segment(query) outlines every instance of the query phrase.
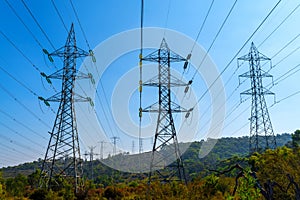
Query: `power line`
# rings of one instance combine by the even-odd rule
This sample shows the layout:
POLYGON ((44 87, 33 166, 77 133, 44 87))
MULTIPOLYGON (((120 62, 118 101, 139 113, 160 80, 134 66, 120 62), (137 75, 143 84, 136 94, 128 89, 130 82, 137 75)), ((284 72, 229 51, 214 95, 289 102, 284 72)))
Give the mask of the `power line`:
MULTIPOLYGON (((140 46, 139 63, 139 74, 140 78, 139 83, 139 125, 138 136, 139 150, 139 154, 141 154, 142 148, 142 142, 141 138, 142 132, 142 95, 142 88, 143 84, 142 77, 142 71, 143 59, 142 61, 143 55, 143 27, 144 9, 144 0, 141 0, 141 14, 140 19, 141 17, 140 24, 140 46)), ((140 164, 140 158, 139 160, 139 166, 140 164)))
POLYGON ((297 39, 300 35, 300 33, 298 34, 291 40, 283 47, 274 55, 270 58, 272 59, 280 53, 288 46, 297 39))
MULTIPOLYGON (((31 158, 35 158, 33 157, 32 156, 32 155, 27 154, 22 151, 16 150, 18 149, 12 148, 12 147, 5 144, 1 144, 2 147, 6 147, 6 148, 18 153, 25 156, 31 158)), ((16 141, 10 140, 8 138, 8 143, 10 143, 14 144, 15 142, 16 141)), ((1 134, 0 136, 1 138, 1 134)), ((23 156, 22 158, 24 158, 23 156)))
POLYGON ((245 127, 251 122, 248 121, 239 128, 231 134, 231 136, 235 135, 237 133, 245 127))
MULTIPOLYGON (((115 132, 118 134, 118 132, 116 126, 113 126, 109 123, 109 120, 106 111, 102 102, 99 94, 93 82, 92 84, 96 91, 96 96, 98 99, 106 121, 109 127, 109 129, 113 137, 115 136, 114 132, 112 128, 113 127, 114 127, 115 132)), ((108 108, 109 106, 109 105, 106 92, 105 91, 103 84, 101 80, 101 79, 99 80, 101 88, 102 89, 105 101, 105 102, 107 105, 108 108)), ((95 109, 94 110, 94 111, 98 119, 100 119, 99 116, 95 109)), ((99 120, 101 126, 104 130, 104 127, 101 121, 102 120, 99 120)), ((87 97, 87 95, 84 90, 80 87, 81 89, 84 93, 87 97)), ((110 110, 109 108, 109 113, 111 117, 112 115, 110 110)), ((84 65, 87 71, 88 71, 87 67, 84 65)), ((97 66, 95 63, 95 67, 97 68, 97 66)), ((121 141, 121 144, 123 147, 122 143, 121 141)))
POLYGON ((5 1, 15 15, 21 22, 24 26, 26 29, 38 44, 40 47, 40 48, 44 49, 43 48, 41 44, 37 38, 29 28, 16 11, 12 6, 7 0, 5 0, 5 1))
MULTIPOLYGON (((205 17, 200 28, 195 40, 193 44, 191 50, 189 55, 188 53, 187 60, 184 65, 184 70, 181 76, 180 80, 184 79, 183 78, 183 75, 186 69, 188 64, 188 60, 190 59, 195 46, 199 38, 203 28, 209 15, 214 2, 214 0, 212 0, 212 1, 207 12, 205 17)), ((186 92, 183 98, 182 97, 181 104, 183 100, 186 95, 186 92)), ((177 88, 176 95, 177 93, 179 88, 177 88)))
POLYGON ((164 34, 163 37, 165 37, 166 30, 168 22, 170 9, 171 5, 171 0, 168 1, 167 14, 165 24, 164 34))
MULTIPOLYGON (((100 78, 99 82, 104 95, 104 99, 108 109, 109 108, 111 108, 110 107, 107 96, 106 92, 104 88, 102 80, 100 78)), ((113 126, 112 124, 112 127, 114 127, 114 130, 117 135, 120 136, 119 132, 117 128, 117 126, 113 126)), ((110 112, 108 112, 112 119, 113 119, 113 115, 111 109, 109 109, 107 110, 110 112)), ((122 140, 120 140, 121 145, 124 149, 124 146, 122 140)), ((100 102, 100 97, 98 93, 96 91, 97 95, 97 96, 100 102)), ((105 112, 104 107, 102 107, 103 111, 104 112, 105 112)), ((109 125, 110 126, 111 126, 108 120, 107 122, 109 125)), ((113 136, 116 136, 113 133, 112 131, 113 136)), ((111 130, 113 129, 111 128, 110 128, 111 130)))
POLYGON ((279 64, 290 56, 298 50, 300 49, 300 46, 298 47, 292 51, 284 57, 274 65, 273 64, 272 69, 277 66, 279 65, 277 64, 279 64))
MULTIPOLYGON (((241 112, 232 120, 228 123, 227 122, 226 126, 223 127, 223 130, 226 128, 235 121, 243 114, 251 107, 250 105, 247 107, 241 112)), ((232 110, 234 111, 237 109, 232 110)), ((238 108, 237 106, 236 108, 238 108)))
POLYGON ((53 6, 56 12, 59 17, 59 18, 63 25, 66 31, 68 32, 68 30, 66 24, 65 24, 63 19, 54 1, 55 0, 51 0, 53 6))
MULTIPOLYGON (((12 6, 7 0, 5 0, 8 5, 15 15, 20 21, 23 24, 26 29, 38 44, 39 45, 41 49, 45 49, 43 47, 35 35, 26 24, 18 14, 14 8, 12 6)), ((41 29, 43 33, 46 37, 52 46, 53 48, 53 45, 48 37, 37 21, 36 18, 35 18, 30 10, 23 0, 22 0, 24 5, 29 13, 30 13, 31 16, 35 21, 38 25, 40 29, 41 29)), ((58 68, 55 65, 53 66, 56 68, 58 68)), ((55 89, 54 87, 53 89, 55 89)))
POLYGON ((300 90, 299 90, 295 92, 277 101, 272 105, 270 106, 272 107, 277 104, 282 102, 283 101, 284 101, 290 98, 299 94, 300 94, 300 90))
MULTIPOLYGON (((40 98, 36 93, 22 82, 20 81, 10 73, 2 67, 0 65, 0 68, 1 70, 15 81, 18 83, 24 88, 28 91, 33 95, 39 98, 40 98)), ((49 104, 49 107, 54 114, 55 112, 50 106, 49 104)))
MULTIPOLYGON (((113 137, 115 137, 115 136, 112 130, 111 123, 110 125, 109 120, 104 108, 104 107, 100 99, 100 97, 97 91, 96 90, 96 94, 99 100, 100 105, 103 111, 104 116, 107 123, 110 131, 113 137)), ((103 125, 102 127, 104 128, 103 125)), ((101 121, 100 119, 99 121, 101 121)))
MULTIPOLYGON (((34 64, 32 60, 27 57, 25 53, 5 34, 0 30, 0 34, 17 50, 25 59, 26 60, 30 63, 35 70, 39 72, 41 76, 46 76, 45 73, 44 73, 34 64)), ((16 80, 17 79, 5 70, 2 67, 2 71, 3 71, 11 77, 28 90, 33 94, 36 95, 36 93, 35 93, 22 83, 16 80)), ((51 82, 47 80, 48 82, 55 91, 56 91, 55 87, 53 86, 51 82)))
POLYGON ((214 0, 212 0, 208 10, 204 19, 198 33, 196 38, 194 42, 191 50, 190 53, 192 53, 195 46, 199 38, 203 28, 209 15, 214 2, 214 0))
MULTIPOLYGON (((10 138, 6 137, 7 136, 0 135, 0 137, 8 141, 8 142, 16 144, 16 145, 21 147, 26 150, 30 150, 32 152, 37 153, 40 155, 42 154, 39 154, 39 151, 36 150, 31 148, 30 146, 22 145, 24 144, 15 141, 10 138)), ((2 125, 4 124, 0 122, 1 126, 2 125)))
POLYGON ((16 78, 6 70, 2 67, 0 65, 0 69, 6 74, 18 83, 24 88, 32 94, 37 97, 39 96, 32 90, 27 86, 16 78))
POLYGON ((37 25, 43 34, 46 38, 47 40, 50 44, 53 49, 55 49, 54 45, 53 44, 44 30, 39 23, 35 17, 32 12, 24 1, 25 0, 21 0, 23 4, 26 9, 37 25))
POLYGON ((6 36, 8 35, 5 35, 0 29, 0 33, 15 49, 31 64, 34 68, 34 69, 40 73, 42 73, 40 69, 29 59, 21 49, 17 47, 15 43, 11 42, 13 41, 11 40, 6 36))
POLYGON ((300 69, 297 70, 293 72, 293 70, 294 70, 300 67, 300 64, 297 65, 283 74, 275 80, 273 85, 276 85, 286 79, 293 75, 295 75, 300 69), (292 72, 294 73, 291 73, 292 72), (285 76, 287 77, 284 77, 285 76))
POLYGON ((72 2, 72 0, 70 0, 70 3, 73 11, 77 20, 81 30, 85 39, 85 41, 89 49, 90 51, 91 49, 91 48, 88 42, 86 35, 79 19, 79 17, 74 6, 72 2))
MULTIPOLYGON (((229 100, 238 89, 245 81, 244 81, 238 85, 231 93, 227 98, 226 97, 225 103, 224 103, 218 108, 216 112, 218 112, 229 100)), ((213 104, 218 98, 220 96, 221 92, 220 91, 214 99, 213 98, 210 104, 207 108, 203 113, 200 118, 201 121, 202 116, 203 116, 207 113, 208 113, 209 110, 213 104)), ((229 81, 232 77, 234 75, 235 75, 238 69, 238 66, 236 69, 229 79, 227 81, 225 84, 225 87, 229 82, 229 81)))
MULTIPOLYGON (((234 8, 237 2, 237 0, 236 0, 231 7, 231 8, 228 13, 214 38, 209 48, 202 59, 198 67, 193 75, 191 81, 190 79, 189 84, 190 85, 186 86, 186 90, 193 82, 193 78, 194 79, 198 70, 199 70, 208 54, 210 50, 214 44, 214 43, 221 32, 226 22, 234 8)), ((187 59, 188 61, 190 58, 191 54, 198 39, 203 28, 207 18, 209 14, 211 9, 214 2, 214 0, 213 0, 210 5, 209 9, 203 22, 201 26, 196 39, 192 47, 191 52, 188 56, 187 59)), ((185 71, 187 65, 187 61, 185 62, 184 71, 185 71)), ((199 101, 193 106, 194 109, 199 102, 199 101)), ((182 99, 181 102, 182 102, 186 95, 186 91, 185 94, 182 99)), ((182 80, 184 72, 183 72, 180 80, 182 80)), ((177 94, 178 90, 177 88, 176 94, 177 94)), ((176 119, 177 115, 175 118, 176 119)))
POLYGON ((212 87, 223 74, 228 68, 235 59, 246 45, 252 38, 255 34, 265 22, 273 12, 275 9, 279 4, 282 0, 279 0, 267 15, 255 30, 246 41, 233 57, 221 72, 213 82, 206 90, 203 94, 198 100, 197 103, 192 107, 194 108, 204 97, 209 91, 212 87))
MULTIPOLYGON (((205 54, 196 70, 193 75, 192 78, 189 83, 192 84, 194 79, 196 75, 198 70, 199 70, 208 54, 210 50, 214 44, 214 43, 222 30, 225 24, 233 10, 237 2, 237 0, 236 0, 231 7, 231 8, 227 14, 227 15, 223 21, 223 22, 213 40, 209 48, 205 54)), ((205 19, 203 23, 197 36, 196 40, 193 45, 191 52, 192 52, 193 49, 199 36, 201 32, 207 17, 208 17, 209 13, 214 2, 214 0, 211 3, 211 4, 205 19)), ((195 107, 208 91, 210 88, 200 97, 200 100, 192 107, 195 108, 195 107)), ((187 60, 188 60, 191 55, 192 54, 189 54, 187 60)), ((181 101, 182 103, 183 99, 186 96, 185 94, 181 101)), ((182 81, 183 76, 183 71, 181 78, 182 81)), ((186 67, 184 67, 184 70, 185 70, 186 67)), ((212 83, 216 82, 216 80, 212 83)), ((188 88, 188 87, 189 86, 185 87, 188 88)), ((178 91, 177 89, 177 91, 176 94, 178 91)))
POLYGON ((19 121, 6 112, 0 109, 0 111, 1 113, 17 123, 25 128, 36 135, 44 139, 45 141, 46 139, 46 138, 40 134, 29 127, 23 123, 19 121))
POLYGON ((258 48, 263 44, 279 29, 282 24, 284 24, 287 19, 300 7, 300 4, 298 4, 285 18, 270 34, 258 45, 258 48))
POLYGON ((13 129, 7 125, 1 122, 0 121, 0 125, 1 125, 9 130, 15 134, 32 143, 32 144, 36 144, 35 145, 40 147, 41 145, 40 144, 25 136, 21 134, 17 131, 13 129))
POLYGON ((42 120, 30 109, 26 106, 20 101, 11 93, 6 89, 4 88, 2 84, 0 84, 0 88, 6 93, 15 101, 20 105, 33 116, 44 125, 49 128, 51 127, 46 123, 46 122, 42 120))
MULTIPOLYGON (((102 102, 101 101, 100 96, 94 84, 93 85, 94 89, 95 87, 96 92, 96 96, 98 99, 102 110, 106 121, 109 127, 110 133, 111 131, 112 136, 115 136, 114 132, 112 128, 113 126, 115 131, 118 134, 117 128, 109 123, 109 120, 106 111, 102 102)), ((105 91, 104 87, 101 80, 99 80, 104 96, 107 107, 109 107, 109 105, 106 92, 105 91)), ((77 84, 86 96, 87 96, 86 92, 83 89, 79 84, 78 82, 77 84)), ((94 110, 95 114, 96 114, 98 119, 100 119, 98 114, 97 113, 95 109, 94 110)), ((101 120, 99 121, 101 126, 104 130, 104 127, 101 121, 101 120)), ((112 115, 110 110, 109 108, 109 113, 111 117, 112 115)), ((120 141, 123 148, 123 144, 121 140, 120 141)), ((87 67, 84 65, 87 71, 88 71, 87 67)))
MULTIPOLYGON (((1 161, 12 162, 10 161, 19 162, 17 160, 12 158, 12 157, 8 155, 2 154, 1 157, 1 161)), ((4 163, 0 163, 3 165, 4 165, 4 163)), ((6 148, 5 151, 7 151, 6 148)))
POLYGON ((219 29, 212 42, 210 46, 206 52, 205 55, 199 65, 191 79, 192 80, 194 79, 196 75, 198 70, 199 70, 208 54, 215 42, 217 38, 221 32, 225 24, 233 10, 237 2, 237 0, 235 0, 235 1, 231 7, 231 8, 228 13, 219 29))

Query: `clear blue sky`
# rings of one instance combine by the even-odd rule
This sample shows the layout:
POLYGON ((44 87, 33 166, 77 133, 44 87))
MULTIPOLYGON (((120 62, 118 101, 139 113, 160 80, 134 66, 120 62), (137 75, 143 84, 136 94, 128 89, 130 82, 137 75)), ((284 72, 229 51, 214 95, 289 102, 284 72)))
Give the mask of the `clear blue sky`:
MULTIPOLYGON (((36 160, 44 156, 49 137, 48 131, 51 131, 56 115, 42 103, 38 101, 36 94, 46 98, 52 96, 55 92, 40 75, 32 63, 41 71, 50 74, 56 70, 42 53, 42 48, 46 48, 50 53, 54 50, 21 1, 7 0, 34 36, 34 38, 4 0, 0 5, 0 29, 24 54, 30 62, 15 49, 1 33, 0 38, 0 68, 0 134, 0 167, 36 160)), ((272 14, 251 40, 255 43, 261 53, 271 58, 273 65, 277 66, 270 71, 275 80, 299 64, 299 59, 300 50, 295 52, 281 62, 289 53, 299 47, 300 39, 297 38, 276 55, 276 53, 300 33, 299 23, 300 15, 300 8, 295 11, 266 41, 262 43, 269 34, 298 6, 298 1, 288 0, 281 2, 272 14)), ((102 1, 92 0, 87 2, 79 1, 73 1, 89 44, 93 48, 110 37, 121 32, 140 27, 140 0, 122 1, 102 1)), ((239 0, 237 3, 209 53, 220 72, 225 67, 278 1, 268 0, 262 1, 258 0, 248 1, 239 0)), ((185 1, 173 0, 167 1, 145 0, 144 26, 166 28, 175 30, 195 39, 212 0, 193 0, 185 1)), ((55 48, 63 46, 67 37, 67 33, 51 1, 25 0, 24 1, 55 48)), ((299 117, 300 109, 298 105, 300 95, 295 95, 273 106, 269 110, 275 134, 295 131, 299 126, 299 117)), ((215 0, 210 14, 197 42, 207 50, 235 0, 215 0)), ((114 86, 122 75, 132 69, 138 61, 138 52, 134 52, 114 62, 103 75, 102 81, 108 101, 110 103, 114 86)), ((250 109, 245 109, 252 103, 248 100, 239 106, 225 121, 222 136, 240 136, 249 134, 249 125, 245 125, 250 115, 250 109)), ((53 0, 68 30, 72 22, 74 22, 78 46, 84 49, 88 49, 85 39, 68 0, 53 0)), ((299 74, 296 67, 289 77, 273 87, 272 91, 276 93, 276 99, 280 100, 300 90, 298 79, 299 74)), ((104 112, 96 102, 95 107, 108 137, 112 136, 106 120, 102 117, 105 112, 111 125, 115 126, 109 107, 104 99, 102 88, 98 86, 100 98, 106 108, 104 112)), ((242 65, 224 89, 228 97, 239 85, 238 75, 248 71, 248 65, 242 65)), ((233 94, 226 104, 227 114, 240 100, 239 93, 249 88, 249 81, 245 81, 233 94)), ((125 151, 131 151, 132 141, 135 141, 135 152, 139 151, 137 138, 131 138, 119 132, 120 139, 119 148, 125 151)), ((102 138, 94 138, 91 140, 87 139, 81 143, 82 152, 88 150, 88 146, 97 146, 96 151, 99 152, 99 142, 102 138)), ((199 76, 194 81, 193 86, 199 98, 208 86, 203 87, 203 81, 199 76)), ((228 80, 237 67, 236 58, 221 77, 224 83, 228 80)), ((205 121, 210 119, 210 112, 204 114, 200 127, 203 136, 207 127, 205 121)), ((130 106, 132 118, 136 120, 138 107, 130 106)), ((144 150, 149 150, 151 143, 151 138, 146 138, 144 142, 144 150)), ((200 102, 200 113, 208 107, 206 102, 200 102)), ((249 42, 239 55, 247 54, 250 47, 249 42)), ((59 89, 61 82, 57 80, 53 80, 55 88, 59 89)), ((56 112, 58 104, 51 102, 51 108, 56 112)), ((273 104, 273 97, 266 98, 269 106, 273 104)), ((56 67, 61 69, 62 63, 56 59, 56 67)), ((111 153, 112 149, 106 148, 106 154, 111 153)), ((84 140, 87 136, 83 133, 80 137, 84 140)), ((188 73, 186 79, 192 77, 188 73)), ((269 66, 263 66, 267 71, 269 66)), ((82 60, 78 60, 79 67, 82 60)), ((200 136, 194 140, 201 140, 200 136)), ((136 103, 136 99, 131 102, 136 103)))

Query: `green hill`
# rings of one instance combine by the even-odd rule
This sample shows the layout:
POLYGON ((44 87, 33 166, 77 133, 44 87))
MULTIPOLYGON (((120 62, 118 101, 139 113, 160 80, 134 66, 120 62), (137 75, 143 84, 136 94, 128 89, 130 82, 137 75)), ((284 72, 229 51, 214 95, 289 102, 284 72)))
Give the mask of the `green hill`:
MULTIPOLYGON (((240 157, 244 157, 248 155, 249 147, 249 137, 245 136, 236 138, 232 137, 220 138, 208 155, 203 158, 199 158, 199 151, 204 143, 214 139, 208 139, 208 141, 198 141, 190 143, 179 143, 180 147, 189 145, 189 146, 182 156, 184 162, 186 173, 191 180, 201 172, 205 177, 210 169, 215 169, 218 164, 223 160, 236 156, 240 157)), ((111 181, 121 182, 134 179, 140 179, 147 176, 147 174, 140 174, 124 173, 114 170, 100 162, 100 160, 94 160, 92 163, 88 161, 83 161, 83 166, 84 176, 89 179, 94 178, 95 183, 100 183, 105 185, 110 184, 111 181)), ((19 174, 26 175, 32 174, 37 169, 41 169, 42 160, 40 159, 37 161, 21 164, 17 166, 7 167, 1 169, 4 178, 14 177, 19 174)), ((130 162, 130 157, 134 160, 134 155, 120 154, 103 160, 106 162, 117 162, 128 159, 130 162)), ((287 142, 291 141, 291 134, 284 134, 276 135, 277 146, 284 146, 287 142)), ((143 154, 148 154, 149 152, 143 154)))

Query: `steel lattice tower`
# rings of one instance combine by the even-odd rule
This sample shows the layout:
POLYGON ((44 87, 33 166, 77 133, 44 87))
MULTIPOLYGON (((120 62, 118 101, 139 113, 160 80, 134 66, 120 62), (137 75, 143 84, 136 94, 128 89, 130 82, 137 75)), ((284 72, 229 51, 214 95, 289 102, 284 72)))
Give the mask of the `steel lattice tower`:
POLYGON ((158 75, 143 84, 143 86, 151 86, 158 87, 159 91, 159 98, 158 102, 142 110, 144 112, 154 112, 158 113, 157 124, 151 158, 149 178, 149 182, 150 184, 152 179, 157 179, 163 182, 168 182, 174 180, 186 180, 183 163, 181 157, 172 113, 189 112, 171 100, 171 87, 187 86, 188 84, 185 83, 171 75, 170 66, 172 62, 177 62, 186 61, 186 59, 175 53, 170 50, 164 38, 159 49, 141 59, 145 61, 158 62, 158 75))
POLYGON ((46 102, 60 102, 58 110, 52 131, 50 133, 50 138, 42 167, 40 182, 40 187, 45 187, 48 189, 54 189, 60 187, 61 182, 61 178, 63 178, 75 185, 74 186, 77 192, 81 185, 82 165, 75 114, 74 102, 79 101, 90 101, 90 98, 84 98, 74 93, 75 79, 82 78, 89 78, 88 76, 76 70, 76 58, 88 56, 91 54, 77 47, 76 42, 74 28, 72 23, 65 45, 52 53, 48 53, 47 50, 43 50, 48 56, 50 61, 53 61, 52 56, 62 57, 64 60, 64 64, 63 68, 45 78, 49 79, 62 79, 62 91, 47 99, 39 98, 46 102))
POLYGON ((241 95, 251 95, 252 97, 251 115, 250 119, 250 144, 249 142, 250 153, 256 152, 260 152, 267 148, 271 148, 272 149, 276 148, 276 142, 268 110, 264 95, 276 95, 264 87, 263 86, 263 78, 267 77, 272 78, 272 75, 266 72, 261 69, 261 61, 271 62, 271 59, 260 53, 252 42, 250 50, 248 54, 237 59, 239 60, 248 61, 250 69, 249 71, 239 76, 240 77, 250 78, 251 82, 251 88, 241 93, 241 95))

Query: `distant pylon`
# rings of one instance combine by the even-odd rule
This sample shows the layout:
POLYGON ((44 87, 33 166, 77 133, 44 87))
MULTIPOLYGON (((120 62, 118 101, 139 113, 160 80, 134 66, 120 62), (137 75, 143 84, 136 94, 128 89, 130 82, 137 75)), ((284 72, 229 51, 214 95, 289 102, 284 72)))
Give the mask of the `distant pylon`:
POLYGON ((75 79, 82 78, 90 78, 89 76, 79 72, 76 69, 76 58, 88 56, 91 54, 81 49, 76 46, 74 27, 72 23, 65 45, 51 53, 44 49, 44 53, 48 55, 49 60, 53 62, 52 56, 62 57, 64 60, 64 64, 63 68, 48 76, 44 75, 48 80, 53 79, 62 79, 62 91, 47 99, 40 97, 38 98, 47 104, 51 101, 56 102, 60 102, 58 110, 52 131, 50 133, 50 138, 43 163, 40 180, 40 187, 46 187, 47 189, 60 188, 62 183, 59 179, 63 178, 72 183, 76 192, 78 191, 82 184, 81 180, 82 172, 82 161, 80 151, 74 105, 74 101, 91 101, 91 99, 82 97, 74 93, 75 79))
POLYGON ((96 153, 94 153, 94 148, 95 150, 96 146, 90 146, 88 147, 90 151, 85 153, 85 154, 83 155, 88 156, 90 157, 89 161, 90 159, 90 165, 91 175, 91 179, 94 180, 94 170, 93 172, 94 168, 93 165, 94 155, 99 155, 96 153))
POLYGON ((171 87, 187 86, 188 85, 175 77, 171 75, 171 62, 177 62, 186 61, 186 59, 171 51, 168 46, 165 39, 163 39, 159 49, 141 59, 145 61, 156 62, 158 63, 158 75, 143 84, 143 86, 151 86, 158 87, 159 91, 159 98, 158 102, 144 109, 139 110, 143 112, 154 112, 158 113, 157 125, 155 133, 153 146, 150 166, 149 179, 149 185, 153 179, 157 179, 163 182, 169 182, 175 180, 182 180, 186 182, 184 167, 181 157, 172 113, 190 112, 172 101, 171 96, 171 87))
POLYGON ((104 156, 104 145, 106 142, 102 140, 101 142, 100 140, 100 159, 102 160, 104 156))
POLYGON ((250 50, 248 54, 239 58, 237 60, 248 61, 250 69, 249 71, 239 76, 239 77, 243 77, 250 78, 251 82, 251 88, 241 93, 241 95, 251 95, 252 97, 251 115, 250 119, 250 138, 249 147, 250 153, 257 152, 261 152, 267 148, 271 148, 272 149, 276 148, 276 142, 268 110, 265 99, 264 95, 275 95, 274 93, 263 87, 262 79, 266 77, 273 78, 269 73, 262 70, 261 67, 261 61, 271 62, 271 59, 260 53, 252 42, 250 50))
POLYGON ((116 154, 116 143, 120 138, 115 136, 110 138, 113 140, 113 156, 117 155, 116 154))
POLYGON ((143 138, 139 138, 139 154, 143 153, 143 138))
POLYGON ((132 142, 132 148, 131 153, 134 154, 135 150, 135 143, 133 139, 132 142))

